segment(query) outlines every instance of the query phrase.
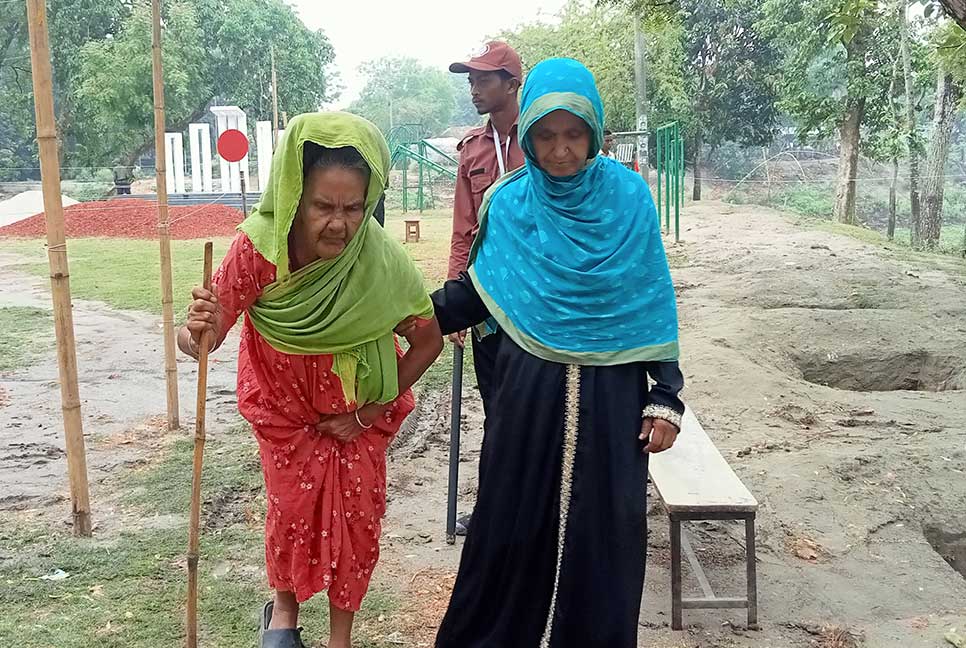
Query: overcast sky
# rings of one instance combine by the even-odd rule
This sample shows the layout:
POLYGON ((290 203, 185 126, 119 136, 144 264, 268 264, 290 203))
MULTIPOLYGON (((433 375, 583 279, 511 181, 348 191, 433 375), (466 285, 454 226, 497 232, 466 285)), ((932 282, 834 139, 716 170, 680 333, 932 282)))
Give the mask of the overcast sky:
POLYGON ((443 68, 455 60, 463 59, 485 41, 486 37, 508 28, 540 18, 550 22, 566 0, 488 0, 484 2, 460 0, 418 0, 407 2, 396 0, 289 0, 309 28, 324 30, 335 50, 335 63, 344 87, 342 96, 332 107, 344 107, 359 94, 364 83, 359 77, 357 69, 362 62, 389 55, 414 57, 426 64, 443 68))

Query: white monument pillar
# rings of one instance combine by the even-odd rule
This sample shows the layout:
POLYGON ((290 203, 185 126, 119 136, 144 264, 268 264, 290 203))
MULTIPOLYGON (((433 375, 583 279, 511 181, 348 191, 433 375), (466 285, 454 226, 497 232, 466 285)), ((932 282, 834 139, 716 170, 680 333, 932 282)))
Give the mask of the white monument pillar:
MULTIPOLYGON (((250 156, 247 154, 238 164, 240 173, 243 174, 247 191, 253 191, 254 187, 251 186, 250 177, 250 169, 249 160, 250 156)), ((247 129, 247 116, 242 112, 239 121, 238 130, 245 134, 247 140, 249 138, 249 149, 250 147, 250 142, 249 133, 247 129)))
POLYGON ((185 169, 184 162, 183 137, 182 133, 165 133, 166 179, 169 190, 175 193, 186 193, 185 182, 185 169))
MULTIPOLYGON (((236 106, 213 106, 210 111, 217 117, 217 133, 219 138, 225 130, 234 129, 241 130, 248 138, 247 125, 247 118, 244 112, 236 106)), ((240 174, 245 173, 246 184, 249 178, 248 163, 248 155, 238 163, 229 163, 219 156, 221 179, 221 192, 241 192, 240 174)))
POLYGON ((256 124, 256 138, 257 158, 258 180, 258 189, 263 192, 268 188, 268 182, 270 174, 273 151, 272 139, 273 135, 270 121, 258 121, 256 124))
POLYGON ((189 124, 189 145, 191 165, 192 192, 213 193, 212 164, 212 155, 210 126, 206 123, 189 124))

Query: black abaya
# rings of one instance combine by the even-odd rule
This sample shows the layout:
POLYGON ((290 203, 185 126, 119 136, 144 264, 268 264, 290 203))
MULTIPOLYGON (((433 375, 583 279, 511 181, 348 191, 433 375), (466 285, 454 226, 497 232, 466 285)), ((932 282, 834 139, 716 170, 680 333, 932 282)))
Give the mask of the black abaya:
MULTIPOLYGON (((487 414, 480 463, 478 496, 450 604, 437 636, 436 648, 635 648, 646 557, 646 525, 645 508, 647 457, 639 440, 642 409, 649 403, 668 406, 682 414, 685 408, 677 396, 684 382, 676 362, 576 367, 545 361, 522 350, 505 332, 497 331, 492 404, 487 414), (647 375, 656 383, 649 391, 647 375)), ((466 274, 448 283, 432 296, 442 333, 463 330, 484 320, 489 314, 466 274)))

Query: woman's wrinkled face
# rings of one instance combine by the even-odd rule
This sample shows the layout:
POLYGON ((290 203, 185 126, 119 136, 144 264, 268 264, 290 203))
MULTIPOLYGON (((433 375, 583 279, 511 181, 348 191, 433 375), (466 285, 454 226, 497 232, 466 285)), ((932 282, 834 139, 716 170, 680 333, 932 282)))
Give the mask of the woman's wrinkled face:
POLYGON ((361 171, 334 166, 311 169, 305 179, 302 195, 292 229, 292 236, 297 247, 307 253, 311 252, 320 259, 329 260, 341 254, 360 227, 365 216, 365 202, 368 180, 361 171))
POLYGON ((591 137, 590 127, 581 119, 572 113, 561 109, 549 113, 536 122, 529 130, 528 135, 533 152, 541 169, 555 177, 564 177, 574 175, 584 168, 589 156, 591 137))

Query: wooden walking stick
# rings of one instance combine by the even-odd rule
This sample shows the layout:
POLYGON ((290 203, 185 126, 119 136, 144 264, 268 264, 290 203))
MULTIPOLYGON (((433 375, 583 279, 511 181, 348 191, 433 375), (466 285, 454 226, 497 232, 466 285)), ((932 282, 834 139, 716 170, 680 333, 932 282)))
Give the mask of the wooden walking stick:
MULTIPOLYGON (((197 648, 197 625, 199 538, 201 499, 201 484, 204 448, 206 439, 205 426, 208 355, 213 341, 211 332, 205 332, 201 340, 198 357, 198 375, 191 500, 189 524, 189 538, 187 559, 188 569, 187 636, 187 648, 197 648)), ((205 243, 203 285, 206 290, 211 291, 212 261, 212 242, 205 243)))

